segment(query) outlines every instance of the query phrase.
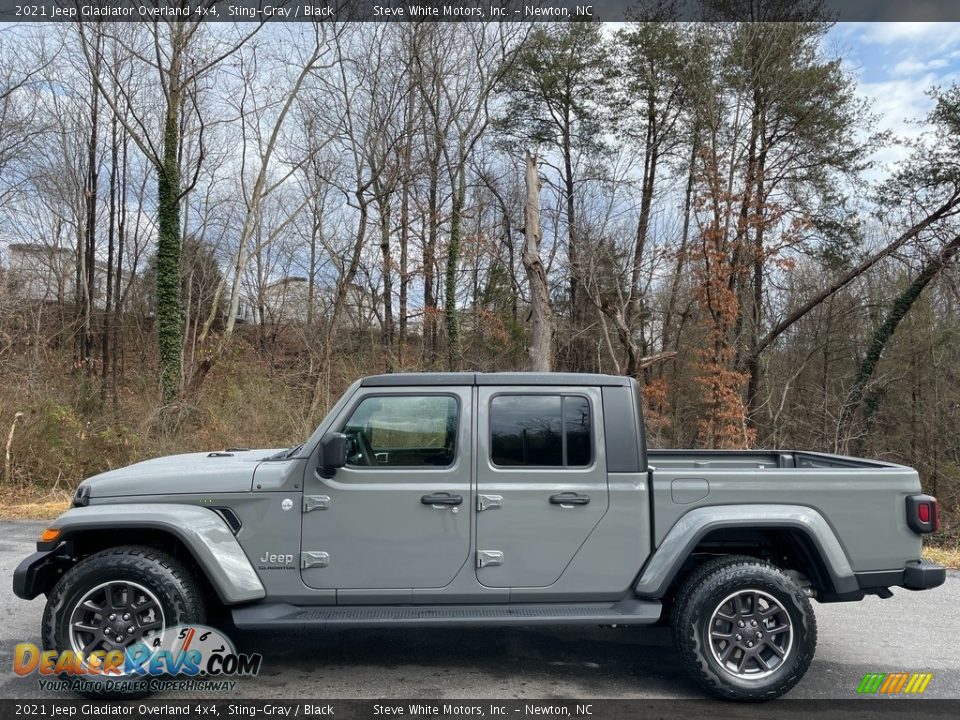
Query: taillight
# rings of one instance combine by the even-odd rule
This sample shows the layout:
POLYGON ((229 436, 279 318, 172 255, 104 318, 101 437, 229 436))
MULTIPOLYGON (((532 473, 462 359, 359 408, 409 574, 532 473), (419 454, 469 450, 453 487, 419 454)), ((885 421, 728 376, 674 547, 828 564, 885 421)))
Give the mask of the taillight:
POLYGON ((906 497, 907 522, 908 526, 917 533, 925 534, 934 532, 939 529, 938 506, 936 498, 928 495, 915 495, 906 497))

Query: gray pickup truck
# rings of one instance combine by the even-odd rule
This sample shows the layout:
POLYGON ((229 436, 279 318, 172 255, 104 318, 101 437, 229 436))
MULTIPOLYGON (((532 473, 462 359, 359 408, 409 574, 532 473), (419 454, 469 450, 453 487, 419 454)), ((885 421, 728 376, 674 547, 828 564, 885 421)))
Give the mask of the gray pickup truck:
POLYGON ((868 594, 890 597, 893 585, 917 591, 944 583, 945 569, 921 559, 921 538, 937 528, 937 500, 922 493, 916 471, 896 464, 802 451, 650 450, 646 445, 638 385, 626 377, 587 374, 443 373, 376 375, 353 383, 308 441, 286 450, 229 449, 149 460, 93 477, 79 485, 72 507, 55 521, 14 574, 14 591, 21 599, 47 595, 41 638, 47 649, 122 649, 163 627, 202 622, 215 612, 228 614, 237 627, 253 629, 569 625, 649 625, 668 619, 682 664, 705 690, 722 697, 757 700, 778 697, 799 682, 813 658, 817 631, 811 602, 857 601, 868 594))

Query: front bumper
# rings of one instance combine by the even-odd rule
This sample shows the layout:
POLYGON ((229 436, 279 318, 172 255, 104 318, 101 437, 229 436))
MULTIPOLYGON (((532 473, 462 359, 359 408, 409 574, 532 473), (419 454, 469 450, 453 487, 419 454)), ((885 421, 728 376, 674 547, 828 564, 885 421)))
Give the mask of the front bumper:
POLYGON ((63 544, 55 549, 35 552, 23 560, 14 571, 13 578, 13 591, 16 596, 29 600, 49 591, 69 565, 69 559, 65 556, 63 544))

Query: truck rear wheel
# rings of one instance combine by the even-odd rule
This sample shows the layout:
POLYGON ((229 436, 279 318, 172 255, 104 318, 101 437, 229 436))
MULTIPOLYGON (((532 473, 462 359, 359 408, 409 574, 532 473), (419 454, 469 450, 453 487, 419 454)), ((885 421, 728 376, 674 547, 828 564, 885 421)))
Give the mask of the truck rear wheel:
POLYGON ((810 603, 800 587, 780 569, 757 559, 744 556, 732 556, 709 561, 695 571, 684 583, 677 596, 672 619, 673 638, 686 670, 700 686, 712 694, 729 699, 760 701, 779 697, 797 684, 810 666, 816 646, 816 620, 810 603))
MULTIPOLYGON (((153 548, 141 546, 122 546, 101 551, 80 561, 59 580, 48 597, 42 620, 42 638, 45 650, 70 651, 86 658, 94 651, 126 650, 156 631, 177 625, 202 623, 206 619, 202 594, 192 573, 169 553, 153 548)), ((79 694, 95 698, 136 698, 148 695, 148 691, 131 689, 113 681, 124 677, 86 674, 80 676, 85 682, 79 694)))

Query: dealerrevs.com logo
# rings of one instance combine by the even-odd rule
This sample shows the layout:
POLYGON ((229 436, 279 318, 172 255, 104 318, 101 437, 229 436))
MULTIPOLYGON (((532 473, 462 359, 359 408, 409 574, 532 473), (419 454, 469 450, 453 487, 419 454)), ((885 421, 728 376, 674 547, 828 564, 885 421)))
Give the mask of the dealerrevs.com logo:
POLYGON ((82 691, 93 688, 110 691, 146 691, 177 690, 181 691, 232 690, 237 682, 229 678, 258 675, 262 662, 262 655, 238 653, 230 640, 221 631, 201 625, 180 625, 146 636, 138 643, 123 648, 91 650, 88 654, 80 648, 46 651, 31 643, 22 643, 15 646, 13 671, 19 676, 38 676, 41 689, 82 691))

